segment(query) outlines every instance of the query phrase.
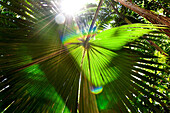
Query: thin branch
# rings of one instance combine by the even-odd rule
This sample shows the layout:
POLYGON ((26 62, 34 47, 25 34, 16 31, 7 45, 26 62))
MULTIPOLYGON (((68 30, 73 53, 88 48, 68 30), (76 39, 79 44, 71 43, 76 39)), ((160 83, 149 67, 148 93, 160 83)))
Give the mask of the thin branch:
MULTIPOLYGON (((98 13, 99 13, 99 9, 100 9, 103 2, 103 0, 100 0, 99 4, 96 11, 95 15, 91 24, 88 34, 90 34, 92 30, 97 17, 98 13)), ((85 42, 85 48, 87 45, 89 44, 87 44, 90 38, 90 36, 88 35, 85 42)))
POLYGON ((121 18, 125 20, 126 23, 131 24, 133 23, 129 21, 123 14, 119 13, 120 12, 116 9, 111 1, 109 1, 111 5, 114 10, 121 18))
MULTIPOLYGON (((164 52, 161 48, 152 41, 151 40, 147 40, 147 42, 151 45, 156 48, 156 50, 161 52, 164 56, 170 56, 168 54, 164 52)), ((145 35, 144 38, 147 38, 145 35)))

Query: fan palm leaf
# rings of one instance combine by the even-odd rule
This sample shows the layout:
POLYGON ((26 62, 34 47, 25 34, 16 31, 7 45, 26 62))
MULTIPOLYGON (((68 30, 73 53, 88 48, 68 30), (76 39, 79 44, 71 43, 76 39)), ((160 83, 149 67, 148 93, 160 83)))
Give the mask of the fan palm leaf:
MULTIPOLYGON (((1 78, 0 93, 0 108, 1 112, 55 112, 59 113, 62 112, 66 113, 73 112, 89 113, 122 112, 148 112, 153 111, 157 112, 168 111, 168 98, 166 93, 168 89, 167 85, 168 81, 167 76, 169 72, 168 55, 164 57, 164 63, 160 61, 160 56, 154 56, 155 49, 142 37, 145 33, 147 40, 156 40, 169 41, 164 35, 156 30, 157 28, 162 29, 168 29, 164 26, 156 27, 152 25, 140 24, 135 24, 117 27, 99 33, 94 31, 93 33, 75 33, 76 29, 71 28, 75 23, 74 21, 65 23, 66 26, 56 24, 55 19, 54 6, 48 1, 43 1, 21 0, 17 2, 10 0, 4 0, 0 2, 1 10, 0 30, 0 45, 1 47, 0 52, 1 56, 0 63, 1 78), (67 27, 69 24, 71 27, 67 27)), ((92 24, 90 28, 92 30, 93 26, 92 24)), ((169 52, 164 50, 166 54, 169 52)))

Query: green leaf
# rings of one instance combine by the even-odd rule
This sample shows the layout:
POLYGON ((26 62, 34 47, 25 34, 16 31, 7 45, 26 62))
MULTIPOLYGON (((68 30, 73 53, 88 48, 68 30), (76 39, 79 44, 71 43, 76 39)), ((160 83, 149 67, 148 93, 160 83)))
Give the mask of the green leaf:
MULTIPOLYGON (((120 50, 122 47, 123 46, 129 42, 131 42, 143 35, 152 31, 152 29, 146 29, 146 28, 150 27, 152 28, 152 26, 149 26, 141 24, 129 24, 131 25, 126 25, 110 29, 104 31, 98 34, 93 38, 90 41, 91 44, 94 45, 102 47, 107 48, 114 50, 120 50)), ((154 28, 156 27, 153 26, 153 28, 154 28)))

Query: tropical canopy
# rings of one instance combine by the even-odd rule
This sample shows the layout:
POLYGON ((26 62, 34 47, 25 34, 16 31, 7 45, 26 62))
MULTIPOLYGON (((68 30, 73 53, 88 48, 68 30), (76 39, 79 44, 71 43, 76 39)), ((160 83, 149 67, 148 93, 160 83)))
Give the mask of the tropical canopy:
POLYGON ((147 112, 156 113, 169 112, 168 102, 169 102, 168 91, 170 68, 170 24, 169 11, 170 5, 168 0, 93 0, 91 1, 85 0, 0 0, 0 113, 19 113, 23 112, 28 113, 94 113, 149 113, 147 112))

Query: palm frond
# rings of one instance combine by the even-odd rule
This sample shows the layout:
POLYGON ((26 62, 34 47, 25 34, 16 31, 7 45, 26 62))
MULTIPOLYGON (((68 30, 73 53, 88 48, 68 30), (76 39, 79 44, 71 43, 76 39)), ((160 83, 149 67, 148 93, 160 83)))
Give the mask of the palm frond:
MULTIPOLYGON (((55 22, 55 18, 57 10, 54 11, 55 7, 49 0, 38 0, 34 1, 30 0, 21 0, 17 1, 9 0, 1 0, 0 3, 1 10, 0 19, 0 100, 0 112, 46 112, 69 113, 73 112, 88 113, 136 112, 168 112, 168 103, 169 61, 169 38, 162 32, 158 32, 158 29, 169 29, 164 26, 156 26, 149 24, 133 24, 112 28, 101 32, 97 31, 100 27, 100 19, 102 19, 102 11, 97 14, 101 17, 96 20, 99 24, 99 27, 91 25, 90 32, 92 29, 94 33, 88 32, 94 14, 93 10, 89 9, 90 13, 82 12, 82 14, 73 21, 66 21, 64 25, 60 25, 55 22), (152 41, 161 48, 158 49, 149 42, 152 41), (91 40, 87 42, 87 36, 91 40), (75 24, 77 25, 75 29, 75 24)), ((104 4, 102 8, 105 12, 110 11, 110 8, 104 8, 108 5, 104 4)), ((107 21, 102 23, 108 25, 107 21)))

